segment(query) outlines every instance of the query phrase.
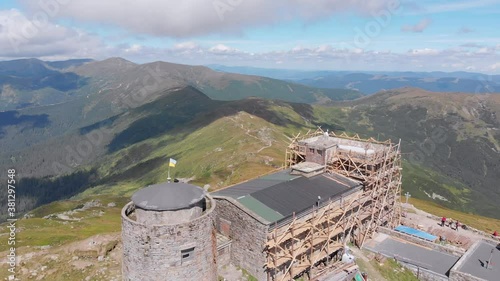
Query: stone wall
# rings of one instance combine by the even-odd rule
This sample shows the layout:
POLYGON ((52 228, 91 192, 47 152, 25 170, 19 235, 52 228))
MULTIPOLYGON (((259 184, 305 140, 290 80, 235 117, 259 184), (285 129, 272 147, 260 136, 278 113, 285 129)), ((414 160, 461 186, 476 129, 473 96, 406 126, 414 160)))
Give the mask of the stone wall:
POLYGON ((399 262, 401 265, 407 268, 413 272, 418 279, 418 280, 427 281, 448 281, 448 277, 422 268, 416 267, 418 266, 411 265, 404 262, 399 262))
POLYGON ((217 281, 216 252, 216 244, 214 224, 214 216, 215 202, 209 195, 207 200, 211 201, 210 208, 201 216, 187 223, 168 225, 162 225, 142 224, 134 220, 131 215, 135 208, 132 202, 127 205, 122 210, 123 272, 123 280, 130 281, 183 281, 200 280, 217 281), (185 253, 189 253, 187 259, 185 253), (188 249, 194 248, 192 252, 188 249))
POLYGON ((475 277, 469 274, 460 272, 451 272, 448 280, 451 281, 488 281, 486 280, 481 278, 475 277))
POLYGON ((203 209, 199 206, 195 206, 191 208, 173 211, 165 211, 145 210, 138 208, 135 210, 137 222, 144 224, 178 224, 187 222, 192 220, 202 215, 203 209))
POLYGON ((323 149, 319 149, 307 147, 306 150, 306 161, 311 162, 313 162, 321 165, 325 165, 325 150, 323 149))
POLYGON ((229 265, 231 261, 231 244, 228 244, 227 246, 217 249, 217 264, 218 270, 222 269, 225 266, 229 265))
MULTIPOLYGON (((479 245, 481 241, 476 241, 469 249, 458 261, 451 269, 450 272, 449 280, 452 281, 486 281, 486 280, 476 277, 473 276, 469 274, 461 272, 460 271, 461 266, 465 263, 471 254, 476 250, 479 245)), ((492 241, 486 240, 481 240, 488 243, 492 243, 492 241)))
POLYGON ((215 197, 217 202, 215 211, 217 219, 217 224, 218 230, 221 224, 220 219, 230 222, 228 237, 232 240, 231 245, 231 262, 236 265, 246 270, 259 280, 267 280, 267 274, 264 267, 266 261, 266 255, 264 251, 264 247, 267 239, 268 226, 257 218, 255 214, 249 214, 238 206, 238 202, 230 198, 220 197, 215 197))
POLYGON ((416 237, 392 230, 384 227, 379 226, 377 229, 377 232, 383 233, 388 235, 406 240, 419 245, 434 249, 438 251, 447 253, 458 257, 462 256, 465 252, 465 250, 451 245, 444 246, 436 243, 427 241, 416 237))

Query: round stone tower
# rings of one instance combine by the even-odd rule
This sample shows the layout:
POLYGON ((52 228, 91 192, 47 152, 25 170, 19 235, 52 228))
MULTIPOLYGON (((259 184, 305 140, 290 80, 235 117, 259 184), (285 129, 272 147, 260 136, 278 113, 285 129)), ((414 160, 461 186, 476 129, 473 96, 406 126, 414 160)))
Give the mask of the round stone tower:
POLYGON ((136 192, 132 197, 132 201, 123 208, 121 213, 122 217, 123 263, 122 265, 123 280, 130 281, 151 281, 162 280, 183 281, 200 280, 217 281, 216 254, 216 242, 214 226, 214 216, 215 200, 202 189, 196 186, 184 183, 162 183, 144 188, 136 192))

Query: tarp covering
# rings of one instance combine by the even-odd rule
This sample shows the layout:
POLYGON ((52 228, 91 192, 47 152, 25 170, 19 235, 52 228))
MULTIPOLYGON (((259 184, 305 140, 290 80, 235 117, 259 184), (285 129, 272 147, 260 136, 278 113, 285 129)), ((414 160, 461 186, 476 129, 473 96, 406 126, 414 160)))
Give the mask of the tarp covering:
POLYGON ((410 235, 418 237, 425 240, 431 241, 435 241, 438 237, 423 231, 406 226, 399 226, 394 229, 394 230, 410 235))

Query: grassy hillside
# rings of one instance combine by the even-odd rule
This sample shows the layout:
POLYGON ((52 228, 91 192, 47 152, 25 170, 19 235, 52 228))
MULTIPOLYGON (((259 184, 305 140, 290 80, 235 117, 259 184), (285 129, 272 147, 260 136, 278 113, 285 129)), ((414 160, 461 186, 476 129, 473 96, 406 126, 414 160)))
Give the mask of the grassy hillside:
POLYGON ((180 163, 172 173, 174 177, 192 178, 195 183, 201 185, 210 184, 213 189, 256 176, 281 166, 283 162, 286 139, 285 134, 289 135, 303 126, 301 117, 296 113, 294 107, 311 107, 306 105, 290 104, 278 101, 270 101, 255 99, 227 102, 211 100, 202 93, 191 87, 170 92, 155 101, 133 109, 124 114, 67 133, 62 137, 53 141, 44 142, 33 148, 37 153, 30 154, 26 152, 24 161, 19 161, 12 166, 18 169, 18 174, 21 178, 28 168, 44 167, 48 172, 57 172, 62 176, 56 177, 23 177, 18 186, 19 211, 23 212, 37 206, 76 195, 90 187, 84 194, 92 193, 127 194, 142 186, 166 180, 168 157, 176 158, 180 163), (86 150, 82 153, 82 145, 87 145, 86 150))
MULTIPOLYGON (((61 155, 55 160, 46 160, 49 167, 56 160, 65 165, 67 152, 62 149, 72 140, 77 144, 93 133, 105 132, 99 142, 92 146, 94 154, 87 155, 84 162, 72 168, 65 177, 26 178, 19 186, 18 192, 26 211, 44 203, 18 222, 20 254, 41 253, 42 249, 34 247, 49 245, 56 248, 99 234, 114 233, 120 230, 120 209, 135 191, 146 185, 166 181, 169 157, 177 160, 177 166, 171 169, 171 177, 189 179, 194 184, 214 190, 273 171, 282 166, 288 137, 316 126, 385 139, 402 140, 403 157, 403 190, 413 193, 409 203, 438 216, 446 215, 473 227, 489 232, 500 229, 500 220, 477 215, 481 214, 498 218, 498 185, 487 185, 490 181, 497 182, 498 150, 493 149, 498 139, 497 129, 499 102, 495 95, 475 103, 468 95, 430 93, 412 89, 381 93, 358 101, 321 106, 251 98, 237 101, 213 101, 196 89, 189 87, 165 92, 158 98, 127 111, 96 122, 83 121, 61 136, 57 143, 52 139, 41 141, 37 149, 41 155, 61 155), (435 144, 432 150, 423 151, 421 144, 431 139, 435 144), (419 148, 424 156, 423 160, 416 158, 419 148)), ((86 277, 72 266, 57 266, 53 261, 42 258, 35 263, 32 259, 27 266, 38 267, 46 263, 51 280, 65 280, 69 276, 86 277)), ((32 126, 30 130, 37 131, 36 120, 13 115, 9 120, 32 126)), ((76 254, 57 252, 59 256, 69 260, 76 254)), ((32 117, 42 114, 43 110, 29 112, 32 117)), ((107 105, 96 103, 95 110, 107 105)), ((7 228, 2 228, 0 235, 5 235, 7 228)), ((95 267, 88 267, 92 273, 95 267)), ((72 120, 62 120, 70 124, 72 120)), ((22 166, 17 169, 22 173, 22 166)))
POLYGON ((236 100, 248 97, 257 97, 269 99, 275 99, 293 102, 308 103, 322 103, 330 101, 351 100, 363 96, 357 91, 346 89, 325 89, 315 88, 268 78, 259 77, 255 77, 253 81, 244 81, 232 80, 222 87, 210 85, 195 85, 213 99, 222 100, 236 100))
MULTIPOLYGON (((85 194, 107 193, 128 194, 140 186, 165 180, 168 157, 178 159, 180 164, 173 172, 175 177, 192 178, 197 185, 210 184, 212 189, 252 177, 282 165, 287 136, 319 126, 326 130, 345 131, 379 139, 401 140, 404 158, 403 189, 412 193, 417 198, 429 200, 451 208, 498 218, 497 205, 500 195, 497 183, 500 179, 500 130, 500 95, 477 96, 461 94, 432 93, 416 89, 403 89, 396 91, 387 91, 351 102, 334 103, 329 105, 312 105, 254 98, 232 101, 219 101, 211 99, 194 87, 185 87, 155 92, 153 100, 145 99, 128 109, 113 110, 112 93, 73 100, 63 106, 56 105, 9 113, 0 124, 0 143, 12 149, 3 151, 0 167, 15 166, 25 180, 21 185, 19 194, 24 200, 23 209, 27 210, 40 204, 76 195, 89 187, 85 194), (65 175, 54 180, 50 175, 65 175), (51 193, 56 188, 59 192, 51 193)), ((138 67, 130 62, 118 60, 109 64, 118 63, 123 64, 123 74, 138 67)), ((82 66, 92 73, 94 65, 90 63, 82 66)), ((185 66, 168 66, 181 73, 185 66)), ((203 70, 193 67, 191 76, 203 70)), ((254 77, 246 77, 251 85, 254 77)), ((157 62, 160 69, 166 65, 157 62)))
POLYGON ((316 110, 322 123, 330 123, 333 118, 342 129, 381 139, 391 139, 397 142, 401 138, 404 160, 403 181, 403 189, 412 193, 418 198, 429 200, 459 210, 500 218, 498 207, 500 192, 498 185, 500 178, 500 94, 495 94, 478 96, 454 93, 434 93, 416 89, 407 88, 396 91, 386 91, 369 97, 316 110))

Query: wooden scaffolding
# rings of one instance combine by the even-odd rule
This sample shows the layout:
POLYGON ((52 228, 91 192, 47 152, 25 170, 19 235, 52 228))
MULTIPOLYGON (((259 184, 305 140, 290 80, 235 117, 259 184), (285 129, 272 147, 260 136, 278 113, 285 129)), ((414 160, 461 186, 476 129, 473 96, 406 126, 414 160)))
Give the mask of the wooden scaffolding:
POLYGON ((342 255, 347 239, 351 239, 359 248, 380 224, 395 228, 400 223, 401 209, 400 204, 401 182, 401 163, 400 142, 396 144, 389 141, 381 142, 374 139, 362 139, 358 135, 349 136, 344 133, 337 135, 332 132, 325 132, 320 129, 314 132, 309 132, 302 136, 298 135, 292 140, 286 152, 286 162, 287 168, 306 160, 307 140, 316 137, 327 136, 335 140, 357 146, 371 147, 370 154, 338 148, 332 149, 333 153, 326 157, 325 173, 337 173, 362 182, 362 188, 345 193, 340 199, 331 200, 299 214, 294 213, 292 217, 271 227, 265 249, 267 256, 266 268, 268 273, 268 280, 290 280, 305 273, 310 276, 314 268, 320 263, 327 263, 338 259, 342 255))

